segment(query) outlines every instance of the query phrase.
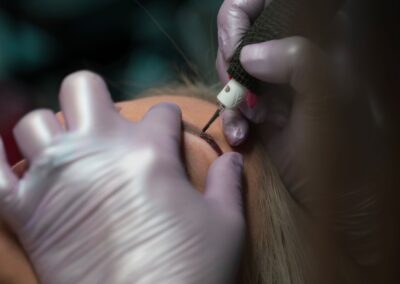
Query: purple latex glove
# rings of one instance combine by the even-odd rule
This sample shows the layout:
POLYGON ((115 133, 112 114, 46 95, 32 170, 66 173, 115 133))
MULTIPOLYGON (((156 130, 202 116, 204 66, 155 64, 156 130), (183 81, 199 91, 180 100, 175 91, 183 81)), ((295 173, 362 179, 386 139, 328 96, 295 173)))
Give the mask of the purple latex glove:
MULTIPOLYGON (((229 81, 227 72, 229 63, 243 35, 249 28, 251 24, 261 13, 266 6, 271 3, 271 0, 225 0, 220 9, 218 15, 218 44, 219 44, 216 63, 218 74, 223 85, 229 81)), ((224 132, 228 141, 232 146, 236 146, 240 144, 247 138, 249 129, 247 119, 238 111, 225 110, 222 115, 222 119, 224 127, 224 132)), ((252 121, 262 121, 265 117, 266 110, 262 107, 257 106, 257 111, 253 110, 251 114, 252 121)), ((246 110, 246 103, 240 108, 246 110)))
MULTIPOLYGON (((338 13, 332 24, 333 36, 328 43, 326 51, 321 49, 308 39, 300 37, 292 37, 245 46, 242 50, 240 59, 243 67, 250 75, 269 84, 263 95, 259 98, 256 106, 252 108, 244 104, 236 111, 224 111, 222 118, 225 136, 231 145, 239 145, 246 139, 249 129, 249 122, 258 123, 261 136, 270 156, 274 162, 286 187, 299 204, 314 216, 320 217, 336 230, 340 231, 340 238, 355 259, 361 264, 368 265, 377 261, 378 243, 377 201, 376 194, 379 190, 379 178, 375 171, 375 165, 379 164, 379 150, 384 148, 372 109, 374 102, 366 94, 367 86, 356 76, 349 57, 347 19, 344 14, 338 13)), ((240 37, 254 19, 270 1, 244 0, 225 0, 218 15, 219 41, 220 46, 217 61, 217 68, 222 84, 228 80, 226 72, 229 61, 240 37)))
MULTIPOLYGON (((224 86, 229 80, 227 70, 231 59, 242 37, 249 28, 252 23, 273 0, 225 0, 220 9, 218 15, 218 42, 219 44, 217 56, 216 65, 219 77, 224 86)), ((282 52, 280 59, 284 61, 275 60, 271 63, 271 57, 268 52, 272 46, 265 45, 261 49, 260 45, 254 45, 246 47, 242 52, 241 57, 241 63, 245 70, 252 76, 268 83, 291 83, 289 77, 283 77, 295 72, 301 72, 308 67, 303 65, 308 63, 303 60, 296 60, 302 58, 305 52, 310 52, 302 48, 304 42, 300 41, 287 41, 285 45, 281 45, 287 53, 282 52), (287 70, 292 67, 296 70, 287 70), (292 62, 295 66, 289 66, 292 62), (264 55, 269 58, 263 58, 264 55), (274 65, 265 65, 274 63, 274 65)), ((241 105, 238 111, 226 110, 222 115, 225 136, 232 146, 237 146, 245 141, 248 136, 249 128, 248 122, 259 123, 267 121, 281 127, 285 124, 287 115, 289 111, 285 105, 278 100, 271 102, 271 98, 265 98, 265 95, 258 99, 253 93, 251 99, 252 103, 246 102, 241 105)), ((342 0, 326 0, 326 6, 331 8, 333 16, 336 10, 339 6, 342 0)), ((314 85, 315 80, 306 83, 314 85)), ((292 86, 298 91, 295 86, 292 86)))
POLYGON ((4 152, 0 150, 0 202, 1 214, 13 227, 31 260, 42 283, 47 284, 112 283, 232 283, 239 260, 244 232, 241 197, 241 178, 243 162, 239 154, 227 153, 214 162, 209 171, 206 190, 204 196, 196 191, 189 181, 180 157, 181 117, 180 109, 174 104, 160 104, 151 108, 141 122, 133 123, 121 117, 115 108, 103 80, 93 73, 82 71, 67 77, 62 85, 60 99, 68 130, 63 130, 52 111, 38 110, 27 115, 15 128, 15 135, 23 153, 30 163, 30 169, 20 181, 15 177, 6 162, 4 152))

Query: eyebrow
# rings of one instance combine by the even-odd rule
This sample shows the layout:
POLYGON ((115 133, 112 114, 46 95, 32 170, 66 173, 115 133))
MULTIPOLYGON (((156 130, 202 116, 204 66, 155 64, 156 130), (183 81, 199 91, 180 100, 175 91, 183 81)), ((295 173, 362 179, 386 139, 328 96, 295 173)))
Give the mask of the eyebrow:
MULTIPOLYGON (((204 141, 216 152, 218 156, 220 156, 224 153, 220 147, 212 136, 204 132, 196 126, 192 124, 185 121, 183 121, 183 130, 200 138, 204 141)), ((116 108, 119 113, 121 113, 122 109, 123 108, 117 105, 116 108)))
POLYGON ((202 132, 199 128, 194 125, 187 122, 183 121, 183 129, 187 132, 196 136, 197 136, 203 140, 209 145, 210 145, 213 150, 220 156, 224 153, 223 152, 219 145, 216 142, 212 136, 206 133, 202 132))

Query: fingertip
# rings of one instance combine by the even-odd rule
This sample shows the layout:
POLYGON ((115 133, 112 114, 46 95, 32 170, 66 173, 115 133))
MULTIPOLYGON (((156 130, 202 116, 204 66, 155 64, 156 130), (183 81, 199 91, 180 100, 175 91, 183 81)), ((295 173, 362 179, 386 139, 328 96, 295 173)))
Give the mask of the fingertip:
POLYGON ((254 54, 252 51, 253 49, 253 45, 255 44, 250 44, 245 46, 244 46, 241 51, 240 56, 240 60, 242 64, 244 64, 248 61, 249 61, 253 58, 254 54))
POLYGON ((289 83, 290 81, 291 72, 293 72, 292 66, 293 58, 291 55, 292 50, 291 39, 289 38, 278 40, 274 40, 248 45, 243 48, 241 52, 240 59, 242 66, 246 71, 248 73, 255 78, 268 83, 289 83))
POLYGON ((172 102, 161 102, 151 107, 151 109, 162 108, 168 109, 169 110, 178 114, 181 114, 181 110, 179 106, 176 103, 172 102))
POLYGON ((166 135, 170 137, 173 137, 175 141, 180 141, 182 125, 182 112, 180 108, 177 104, 169 102, 163 102, 155 105, 151 107, 145 115, 140 124, 148 129, 153 133, 157 133, 157 135, 166 135))
POLYGON ((244 161, 243 156, 243 155, 237 152, 228 152, 228 153, 223 154, 221 158, 229 160, 230 162, 233 166, 238 176, 241 176, 243 172, 244 161))
POLYGON ((14 136, 21 151, 27 159, 31 160, 47 146, 52 143, 55 137, 63 133, 64 131, 62 127, 56 118, 55 114, 51 110, 43 109, 30 112, 21 119, 13 129, 14 136))
POLYGON ((306 38, 296 36, 249 45, 244 47, 241 52, 240 60, 243 67, 251 76, 265 82, 282 84, 283 83, 289 84, 300 94, 315 93, 328 86, 333 78, 330 77, 329 61, 325 53, 318 47, 306 38))
POLYGON ((67 88, 76 84, 76 81, 81 80, 94 80, 100 83, 101 84, 105 84, 104 81, 101 76, 96 73, 89 70, 80 70, 67 75, 63 80, 61 86, 61 88, 67 88))
POLYGON ((250 75, 254 76, 253 71, 253 66, 256 60, 256 56, 259 56, 258 51, 257 49, 254 49, 254 44, 252 44, 243 47, 240 54, 240 62, 245 71, 250 75), (257 55, 256 53, 257 51, 257 55))
MULTIPOLYGON (((244 162, 243 155, 237 152, 227 152, 222 155, 216 160, 212 164, 210 168, 210 175, 211 181, 215 182, 216 179, 222 183, 226 181, 221 180, 221 176, 227 177, 235 179, 240 180, 242 175, 243 171, 244 162)), ((229 179, 225 182, 230 183, 233 179, 229 179)))
POLYGON ((232 180, 226 183, 231 187, 235 188, 241 191, 241 187, 236 183, 235 185, 235 180, 241 183, 242 176, 243 172, 244 162, 243 155, 237 152, 227 152, 218 158, 213 164, 211 169, 218 173, 216 177, 221 180, 221 176, 228 177, 232 180))
POLYGON ((262 43, 250 44, 243 47, 242 51, 241 49, 240 60, 241 64, 246 71, 251 75, 259 79, 263 79, 259 76, 269 67, 264 64, 268 60, 269 50, 269 46, 270 42, 264 42, 262 43))
POLYGON ((59 95, 61 105, 66 121, 69 130, 85 130, 102 129, 107 126, 112 126, 118 113, 115 108, 109 91, 105 82, 102 77, 95 73, 90 71, 83 70, 68 75, 62 82, 59 95))
POLYGON ((244 142, 247 138, 249 133, 249 126, 247 120, 237 111, 230 110, 226 110, 221 114, 223 130, 226 139, 231 146, 238 146, 244 142))
POLYGON ((60 101, 67 103, 72 99, 71 97, 78 86, 82 89, 84 84, 86 85, 89 82, 100 87, 105 87, 106 89, 106 84, 101 76, 91 71, 87 70, 81 70, 76 72, 75 72, 68 75, 64 78, 61 84, 60 91, 60 101))
POLYGON ((178 121, 182 119, 182 112, 179 106, 176 104, 172 102, 161 102, 151 107, 148 111, 146 115, 147 116, 148 115, 152 116, 154 113, 154 115, 163 117, 170 120, 178 120, 178 121))
POLYGON ((231 153, 226 153, 213 162, 209 170, 206 187, 205 198, 213 203, 217 203, 220 208, 230 211, 239 212, 242 210, 242 188, 243 166, 244 164, 242 155, 235 152, 229 152, 231 153))

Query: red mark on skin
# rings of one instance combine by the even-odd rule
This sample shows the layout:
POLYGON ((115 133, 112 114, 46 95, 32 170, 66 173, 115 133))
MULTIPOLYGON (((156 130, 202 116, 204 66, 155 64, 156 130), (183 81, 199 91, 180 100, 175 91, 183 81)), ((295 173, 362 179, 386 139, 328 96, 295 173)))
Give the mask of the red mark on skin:
POLYGON ((257 95, 254 93, 250 91, 249 90, 246 94, 246 103, 249 108, 253 109, 257 103, 258 99, 257 95))

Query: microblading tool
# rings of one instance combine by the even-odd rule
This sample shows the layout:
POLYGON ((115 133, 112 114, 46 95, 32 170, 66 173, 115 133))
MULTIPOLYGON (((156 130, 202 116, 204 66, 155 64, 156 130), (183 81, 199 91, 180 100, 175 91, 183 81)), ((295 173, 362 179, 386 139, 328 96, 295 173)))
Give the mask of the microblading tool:
POLYGON ((308 36, 327 24, 328 20, 332 18, 333 13, 341 5, 341 0, 322 1, 320 0, 272 0, 244 35, 230 62, 228 73, 232 78, 225 86, 217 96, 219 107, 211 118, 203 128, 204 133, 218 117, 224 109, 236 109, 246 99, 246 94, 250 91, 257 95, 259 86, 261 82, 257 79, 251 76, 245 71, 240 62, 240 55, 243 47, 250 44, 259 43, 271 40, 284 38, 284 37, 296 35, 308 36))

